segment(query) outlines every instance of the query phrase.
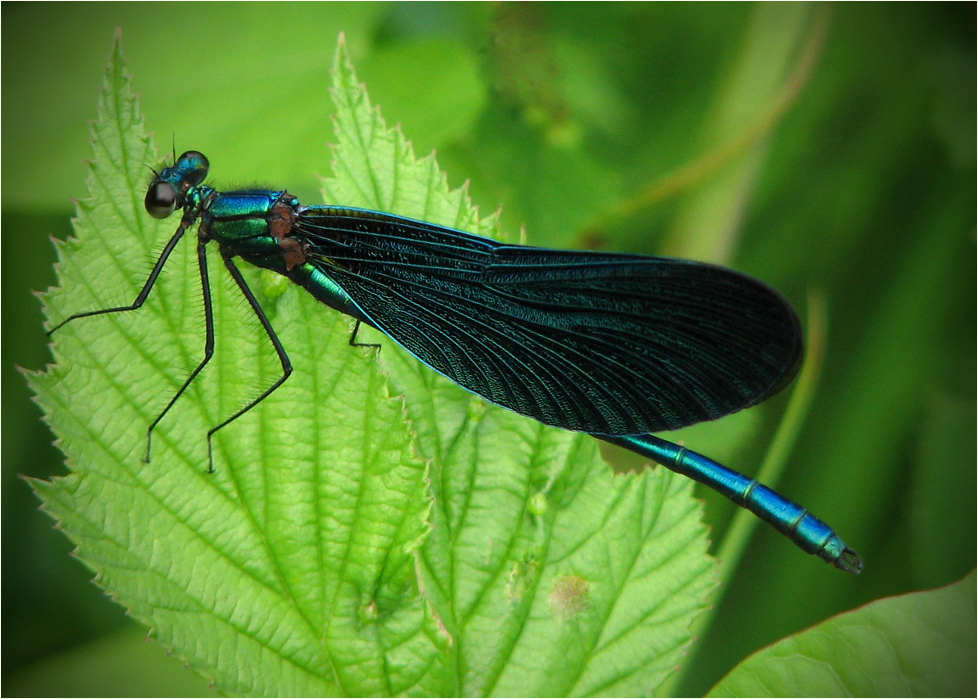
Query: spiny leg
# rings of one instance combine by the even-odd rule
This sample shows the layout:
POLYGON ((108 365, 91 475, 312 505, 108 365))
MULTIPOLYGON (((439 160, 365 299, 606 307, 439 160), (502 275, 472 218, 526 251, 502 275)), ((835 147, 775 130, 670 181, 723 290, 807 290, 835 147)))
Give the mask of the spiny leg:
POLYGON ((171 253, 184 234, 186 230, 197 218, 196 214, 189 213, 184 215, 178 228, 165 247, 135 301, 130 305, 77 313, 70 316, 47 331, 48 337, 69 322, 82 318, 113 313, 137 310, 144 304, 157 280, 171 253))
POLYGON ((252 409, 269 396, 285 382, 291 374, 293 370, 290 359, 266 315, 229 254, 222 250, 222 258, 227 269, 247 300, 272 343, 282 366, 283 374, 268 388, 261 394, 231 416, 207 432, 209 472, 214 473, 213 460, 213 448, 212 439, 214 434, 252 409))
POLYGON ((189 376, 148 428, 147 433, 147 446, 144 460, 149 464, 151 457, 151 442, 153 430, 168 412, 213 356, 215 344, 215 338, 213 318, 213 309, 206 256, 206 240, 199 240, 197 248, 198 264, 203 295, 205 318, 205 350, 203 359, 189 376))

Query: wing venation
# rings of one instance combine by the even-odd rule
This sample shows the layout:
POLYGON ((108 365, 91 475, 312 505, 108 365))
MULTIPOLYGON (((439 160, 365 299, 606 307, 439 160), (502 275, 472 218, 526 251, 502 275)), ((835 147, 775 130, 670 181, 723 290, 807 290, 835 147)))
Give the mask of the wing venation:
POLYGON ((802 355, 799 321, 788 302, 768 286, 734 271, 702 263, 646 256, 551 250, 504 244, 450 229, 374 212, 328 208, 301 215, 297 226, 312 246, 311 261, 341 286, 374 325, 427 364, 485 399, 554 426, 585 432, 622 435, 665 430, 714 419, 759 402, 784 386, 796 372, 802 355))

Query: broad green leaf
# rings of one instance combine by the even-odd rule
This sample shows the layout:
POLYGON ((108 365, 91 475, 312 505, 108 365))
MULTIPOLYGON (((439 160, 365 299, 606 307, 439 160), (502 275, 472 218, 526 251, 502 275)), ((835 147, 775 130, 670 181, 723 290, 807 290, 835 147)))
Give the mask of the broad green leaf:
MULTIPOLYGON (((389 367, 394 392, 403 392, 423 456, 431 458, 432 530, 420 552, 423 587, 453 640, 454 685, 447 692, 462 695, 647 694, 680 664, 693 616, 702 609, 713 579, 690 483, 661 469, 617 477, 601 459, 594 439, 546 427, 480 400, 433 372, 376 332, 369 340, 384 344, 379 358, 389 367)), ((334 72, 339 144, 334 151, 333 177, 324 182, 324 200, 384 210, 488 235, 497 235, 495 217, 479 221, 462 188, 450 191, 432 156, 416 160, 401 131, 388 129, 340 52, 334 72)))
MULTIPOLYGON (((174 254, 145 306, 138 311, 77 320, 54 335, 55 365, 31 381, 72 471, 68 478, 33 483, 45 506, 78 546, 77 555, 96 572, 98 582, 166 646, 225 693, 263 695, 430 693, 432 672, 449 641, 418 589, 414 551, 427 532, 426 464, 419 459, 399 401, 388 399, 385 381, 369 351, 350 350, 348 321, 323 309, 299 288, 263 304, 300 371, 266 402, 216 437, 215 474, 207 474, 206 431, 255 396, 281 372, 273 353, 237 290, 222 280, 219 258, 210 250, 218 348, 212 361, 154 433, 152 462, 143 463, 148 425, 203 355, 203 330, 192 232, 174 254)), ((94 156, 90 166, 90 197, 78 204, 75 239, 59 247, 59 287, 45 295, 47 316, 56 322, 75 312, 131 302, 176 220, 155 223, 142 209, 147 164, 156 162, 116 44, 107 72, 92 136, 94 156)), ((245 270, 254 289, 260 276, 245 270)))
POLYGON ((749 657, 711 690, 711 696, 973 696, 978 688, 976 680, 976 635, 975 576, 973 572, 961 581, 945 588, 879 600, 854 611, 833 618, 813 628, 786 639, 749 657))
MULTIPOLYGON (((660 469, 618 477, 601 461, 594 439, 554 430, 479 400, 421 365, 382 336, 365 332, 363 340, 381 342, 381 352, 348 346, 351 321, 323 307, 302 290, 243 265, 242 269, 288 352, 296 371, 281 389, 215 437, 215 474, 207 474, 206 434, 282 374, 271 344, 224 270, 216 250, 208 250, 217 342, 214 357, 153 433, 152 460, 144 463, 147 428, 203 357, 204 331, 193 229, 177 247, 144 307, 136 311, 78 319, 54 333, 54 365, 30 380, 69 464, 69 477, 32 483, 99 583, 165 646, 224 693, 251 695, 645 694, 651 692, 681 662, 692 619, 704 609, 714 578, 691 484, 660 469)), ((116 44, 111 57, 92 133, 89 197, 77 205, 76 237, 59 247, 59 285, 43 295, 51 325, 76 312, 131 304, 178 220, 153 221, 142 208, 148 164, 157 163, 116 44)), ((401 131, 388 129, 355 76, 341 42, 334 68, 335 135, 333 176, 325 182, 326 201, 377 208, 495 236, 495 218, 479 221, 463 190, 450 190, 433 157, 417 160, 401 131)))

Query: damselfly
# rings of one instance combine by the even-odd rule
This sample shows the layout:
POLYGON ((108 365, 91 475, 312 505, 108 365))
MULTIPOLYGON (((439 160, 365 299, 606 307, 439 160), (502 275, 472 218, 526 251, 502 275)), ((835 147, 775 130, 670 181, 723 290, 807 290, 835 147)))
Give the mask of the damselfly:
POLYGON ((160 220, 180 209, 183 217, 133 304, 75 314, 48 331, 80 318, 139 309, 146 300, 175 246, 192 225, 199 222, 197 247, 206 323, 205 353, 202 360, 148 428, 146 457, 149 461, 152 431, 214 355, 214 326, 205 245, 217 241, 224 264, 269 336, 282 366, 282 375, 256 398, 207 432, 211 471, 213 435, 259 404, 287 380, 293 369, 286 351, 235 263, 235 257, 286 276, 322 302, 357 319, 351 345, 362 322, 377 328, 432 368, 484 399, 552 426, 583 432, 630 450, 711 487, 768 522, 803 549, 848 572, 860 572, 863 562, 830 527, 776 492, 697 453, 649 434, 714 419, 761 402, 792 381, 803 353, 799 320, 788 302, 770 287, 730 269, 684 260, 635 255, 555 250, 506 244, 453 229, 382 212, 341 206, 303 206, 289 192, 256 189, 222 192, 203 184, 210 167, 206 156, 190 150, 154 177, 145 198, 146 211, 160 220))

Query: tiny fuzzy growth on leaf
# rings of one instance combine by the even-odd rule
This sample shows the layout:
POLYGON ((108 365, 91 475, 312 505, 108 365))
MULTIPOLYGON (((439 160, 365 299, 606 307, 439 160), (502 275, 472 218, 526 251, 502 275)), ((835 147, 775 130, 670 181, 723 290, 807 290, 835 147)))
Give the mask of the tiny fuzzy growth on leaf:
POLYGON ((590 590, 590 585, 584 578, 574 575, 555 577, 549 597, 552 615, 556 618, 563 621, 573 620, 591 609, 590 590))

